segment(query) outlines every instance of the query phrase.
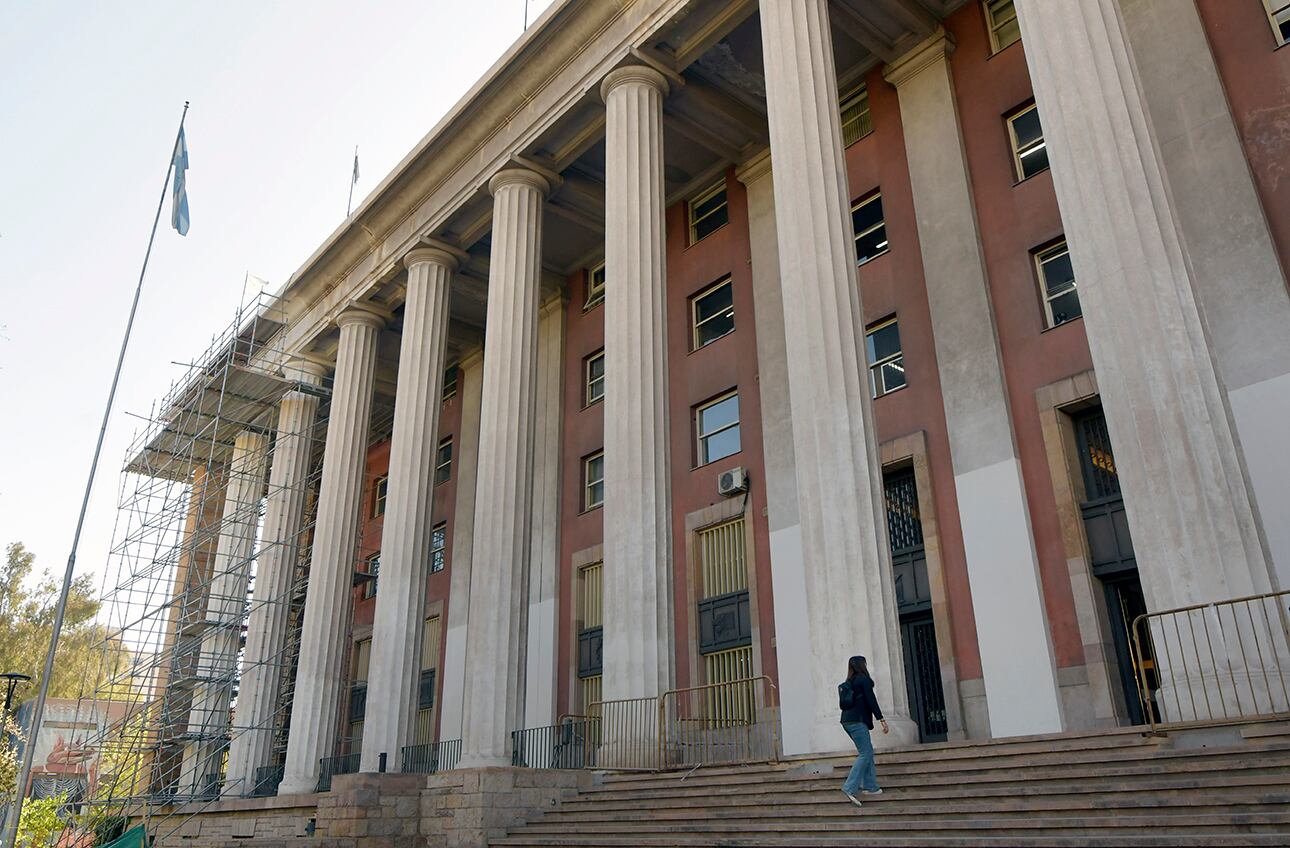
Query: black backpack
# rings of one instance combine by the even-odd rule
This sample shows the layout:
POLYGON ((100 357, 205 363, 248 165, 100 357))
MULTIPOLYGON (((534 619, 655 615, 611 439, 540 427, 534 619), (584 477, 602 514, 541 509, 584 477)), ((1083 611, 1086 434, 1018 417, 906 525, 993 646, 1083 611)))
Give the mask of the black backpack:
POLYGON ((848 680, 838 685, 838 701, 840 710, 847 710, 856 706, 856 699, 854 691, 848 680))

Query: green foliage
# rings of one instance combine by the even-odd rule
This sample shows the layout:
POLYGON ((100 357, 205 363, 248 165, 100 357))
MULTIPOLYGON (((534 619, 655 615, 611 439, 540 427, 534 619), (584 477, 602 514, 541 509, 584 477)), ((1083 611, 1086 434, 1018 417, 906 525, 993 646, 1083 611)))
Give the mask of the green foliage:
MULTIPOLYGON (((20 541, 7 545, 5 561, 0 566, 0 671, 24 673, 34 679, 15 696, 20 700, 34 693, 39 680, 52 631, 61 582, 46 569, 32 586, 36 558, 20 541)), ((72 582, 49 697, 71 698, 100 692, 125 669, 129 654, 121 643, 104 627, 94 621, 99 609, 90 575, 83 575, 72 582)))
POLYGON ((61 808, 66 802, 65 795, 39 799, 29 799, 24 802, 17 833, 16 848, 43 848, 51 846, 64 829, 65 824, 59 814, 61 808))
POLYGON ((8 715, 0 714, 0 805, 12 799, 17 780, 19 765, 16 746, 24 740, 21 730, 8 715))

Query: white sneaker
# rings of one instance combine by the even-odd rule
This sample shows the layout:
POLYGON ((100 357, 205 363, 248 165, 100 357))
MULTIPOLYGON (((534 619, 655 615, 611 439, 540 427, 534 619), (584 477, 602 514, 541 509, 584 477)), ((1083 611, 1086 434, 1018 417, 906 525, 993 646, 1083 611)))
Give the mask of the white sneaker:
POLYGON ((871 796, 875 796, 883 794, 883 790, 880 788, 873 791, 862 791, 860 795, 871 796))
POLYGON ((852 803, 858 807, 862 807, 862 802, 855 796, 843 789, 841 790, 852 803))

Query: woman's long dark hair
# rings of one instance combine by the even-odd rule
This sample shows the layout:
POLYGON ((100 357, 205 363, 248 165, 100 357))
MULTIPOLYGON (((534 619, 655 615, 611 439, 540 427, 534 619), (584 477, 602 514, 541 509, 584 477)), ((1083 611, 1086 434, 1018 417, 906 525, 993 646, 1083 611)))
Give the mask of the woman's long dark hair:
POLYGON ((869 678, 870 674, 867 666, 867 662, 864 656, 854 656, 849 659, 847 677, 849 679, 860 676, 869 678))

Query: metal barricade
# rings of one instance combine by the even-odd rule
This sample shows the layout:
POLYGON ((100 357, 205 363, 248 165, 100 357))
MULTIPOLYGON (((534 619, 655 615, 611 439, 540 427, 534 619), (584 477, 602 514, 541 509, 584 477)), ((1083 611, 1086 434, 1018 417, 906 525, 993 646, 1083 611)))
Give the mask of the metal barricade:
POLYGON ((653 771, 661 768, 661 725, 659 720, 661 699, 653 697, 601 701, 589 705, 589 733, 594 741, 594 763, 592 767, 624 771, 653 771))
POLYGON ((353 774, 358 772, 359 766, 360 754, 356 752, 345 755, 321 758, 319 777, 316 789, 317 793, 330 791, 333 777, 344 774, 353 774))
POLYGON ((680 768, 704 765, 777 761, 779 747, 778 730, 779 720, 776 688, 767 675, 667 691, 659 700, 662 768, 680 768))
POLYGON ((401 751, 402 757, 401 770, 406 773, 416 773, 431 774, 456 768, 461 756, 462 741, 458 739, 402 747, 401 751))
POLYGON ((555 769, 578 769, 594 767, 598 719, 584 716, 564 716, 557 724, 548 726, 512 731, 512 765, 519 767, 555 769))
POLYGON ((1290 590, 1177 608, 1138 616, 1132 623, 1135 675, 1144 714, 1153 731, 1164 726, 1280 716, 1290 713, 1290 590))

